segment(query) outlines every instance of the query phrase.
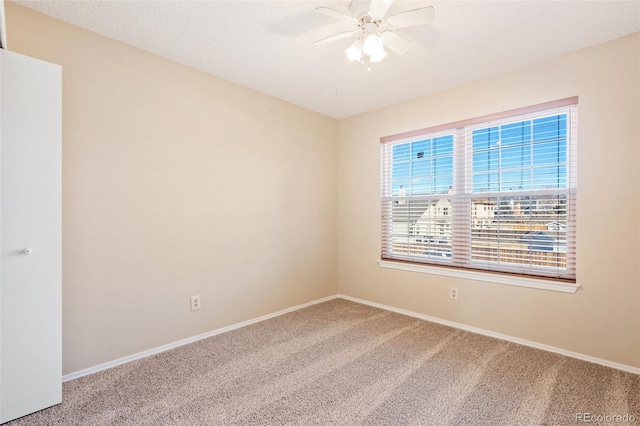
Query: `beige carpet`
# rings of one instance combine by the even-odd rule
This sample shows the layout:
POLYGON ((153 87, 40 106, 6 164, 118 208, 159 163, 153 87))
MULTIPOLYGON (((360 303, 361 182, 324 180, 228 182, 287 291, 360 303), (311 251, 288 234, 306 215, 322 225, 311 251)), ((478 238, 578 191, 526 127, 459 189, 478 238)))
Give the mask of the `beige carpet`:
POLYGON ((439 325, 339 299, 317 305, 63 384, 63 404, 8 423, 14 425, 194 425, 259 424, 414 425, 576 425, 576 412, 597 415, 634 415, 640 425, 640 376, 439 325))

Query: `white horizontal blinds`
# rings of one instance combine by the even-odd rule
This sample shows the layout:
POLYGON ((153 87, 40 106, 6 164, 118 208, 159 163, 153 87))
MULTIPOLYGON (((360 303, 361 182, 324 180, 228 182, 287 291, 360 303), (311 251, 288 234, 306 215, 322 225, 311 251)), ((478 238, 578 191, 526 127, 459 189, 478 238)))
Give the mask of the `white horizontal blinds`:
POLYGON ((469 266, 474 268, 569 279, 575 278, 575 195, 575 149, 576 121, 572 114, 576 107, 563 107, 465 127, 464 143, 468 165, 465 180, 465 192, 471 203, 469 214, 471 225, 469 266))
POLYGON ((427 261, 431 263, 450 264, 452 259, 452 223, 453 213, 451 199, 453 189, 454 135, 449 132, 415 138, 411 140, 386 143, 382 145, 382 201, 383 223, 382 258, 415 261, 427 261))
POLYGON ((563 100, 561 105, 530 113, 536 107, 526 108, 526 114, 501 116, 485 123, 475 118, 470 125, 455 123, 457 127, 431 134, 415 132, 403 139, 386 138, 382 145, 382 209, 383 215, 382 258, 451 265, 460 267, 575 280, 576 160, 577 107, 563 100))

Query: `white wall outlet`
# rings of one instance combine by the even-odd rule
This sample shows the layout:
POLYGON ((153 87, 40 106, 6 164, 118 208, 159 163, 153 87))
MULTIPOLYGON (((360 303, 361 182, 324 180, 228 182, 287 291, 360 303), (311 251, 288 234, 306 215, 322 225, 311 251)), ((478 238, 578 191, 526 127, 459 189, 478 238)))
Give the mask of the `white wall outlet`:
POLYGON ((450 287, 450 299, 452 300, 456 300, 457 302, 459 294, 458 289, 457 287, 450 287))
POLYGON ((201 302, 200 295, 193 295, 195 296, 191 296, 191 311, 195 311, 200 309, 201 307, 201 302))

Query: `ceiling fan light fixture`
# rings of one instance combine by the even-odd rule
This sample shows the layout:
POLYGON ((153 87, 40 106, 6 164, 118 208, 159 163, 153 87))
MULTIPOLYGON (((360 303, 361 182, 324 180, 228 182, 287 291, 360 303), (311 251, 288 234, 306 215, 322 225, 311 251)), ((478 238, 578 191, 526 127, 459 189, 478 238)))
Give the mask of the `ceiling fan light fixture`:
POLYGON ((384 50, 383 40, 378 34, 374 33, 367 34, 363 43, 363 49, 364 53, 370 57, 380 57, 381 60, 387 54, 384 50))
POLYGON ((363 48, 363 44, 361 39, 359 37, 349 48, 345 50, 347 57, 350 61, 360 61, 362 57, 363 48))
POLYGON ((370 55, 369 60, 369 62, 373 62, 372 63, 381 61, 383 59, 387 56, 387 53, 382 47, 379 53, 378 51, 375 55, 370 55))
POLYGON ((350 47, 345 50, 347 57, 350 61, 358 62, 363 65, 381 61, 386 57, 388 50, 398 55, 402 55, 407 52, 411 44, 409 40, 394 31, 398 29, 422 25, 432 22, 434 17, 434 10, 432 6, 418 8, 397 13, 391 16, 386 16, 394 0, 351 0, 351 14, 328 7, 316 7, 317 12, 351 24, 355 24, 355 28, 314 42, 318 46, 358 34, 358 38, 350 47), (368 4, 368 9, 364 6, 368 4))

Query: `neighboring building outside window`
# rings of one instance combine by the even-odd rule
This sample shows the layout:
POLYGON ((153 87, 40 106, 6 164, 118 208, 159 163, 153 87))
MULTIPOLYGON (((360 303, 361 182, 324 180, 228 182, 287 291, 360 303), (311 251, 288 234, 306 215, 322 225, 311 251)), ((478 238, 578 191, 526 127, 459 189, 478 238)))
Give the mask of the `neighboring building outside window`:
POLYGON ((575 281, 577 117, 577 98, 570 98, 537 106, 384 138, 381 145, 382 259, 450 266, 575 281))

